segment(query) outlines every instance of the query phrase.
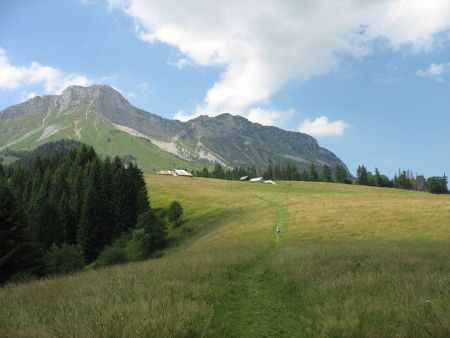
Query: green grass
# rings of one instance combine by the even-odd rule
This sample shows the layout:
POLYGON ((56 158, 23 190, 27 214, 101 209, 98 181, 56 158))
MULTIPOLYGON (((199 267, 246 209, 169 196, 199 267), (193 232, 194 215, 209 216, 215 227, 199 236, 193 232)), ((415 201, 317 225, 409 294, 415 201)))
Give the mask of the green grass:
POLYGON ((0 336, 13 337, 248 337, 450 337, 450 196, 437 196, 424 193, 323 183, 283 182, 276 186, 196 178, 170 177, 147 175, 152 206, 165 208, 175 199, 181 202, 185 211, 185 221, 180 228, 170 229, 170 246, 162 258, 17 285, 9 285, 0 290, 0 336), (282 234, 278 239, 274 233, 275 224, 281 224, 282 234))

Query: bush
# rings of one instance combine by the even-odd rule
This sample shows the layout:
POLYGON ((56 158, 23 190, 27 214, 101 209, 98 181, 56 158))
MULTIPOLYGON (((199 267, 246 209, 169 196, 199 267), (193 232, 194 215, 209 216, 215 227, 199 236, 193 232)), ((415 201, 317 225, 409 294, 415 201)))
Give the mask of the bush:
POLYGON ((139 216, 136 226, 132 233, 132 237, 127 244, 126 251, 130 260, 139 260, 147 258, 157 250, 163 248, 166 243, 167 233, 167 225, 164 219, 153 211, 147 211, 139 216))
POLYGON ((127 242, 126 251, 127 255, 132 261, 145 259, 149 255, 151 251, 147 248, 146 242, 148 241, 148 237, 144 229, 134 229, 132 233, 132 237, 128 243, 127 242))
POLYGON ((169 220, 174 226, 178 226, 180 223, 183 212, 183 210, 181 204, 177 201, 173 201, 170 206, 167 215, 169 220))
POLYGON ((79 270, 83 268, 85 264, 81 250, 77 246, 65 244, 62 244, 60 248, 57 245, 53 244, 47 253, 44 255, 43 260, 45 267, 46 272, 52 274, 62 274, 71 272, 79 270))
POLYGON ((105 267, 117 264, 122 264, 128 262, 128 259, 126 251, 123 247, 115 246, 108 246, 100 253, 96 263, 96 266, 101 267, 105 267))

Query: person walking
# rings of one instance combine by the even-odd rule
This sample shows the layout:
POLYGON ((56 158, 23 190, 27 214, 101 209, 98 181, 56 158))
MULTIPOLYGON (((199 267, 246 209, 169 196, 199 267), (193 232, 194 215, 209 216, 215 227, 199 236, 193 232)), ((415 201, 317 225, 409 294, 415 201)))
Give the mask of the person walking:
POLYGON ((277 224, 276 229, 276 235, 279 236, 280 236, 281 232, 281 230, 279 226, 277 224))

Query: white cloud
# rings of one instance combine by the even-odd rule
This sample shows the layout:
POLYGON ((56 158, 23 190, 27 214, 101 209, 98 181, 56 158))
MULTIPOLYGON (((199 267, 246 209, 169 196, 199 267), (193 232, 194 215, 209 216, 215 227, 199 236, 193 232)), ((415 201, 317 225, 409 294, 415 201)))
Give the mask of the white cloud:
POLYGON ((0 48, 0 90, 14 90, 20 88, 26 88, 33 85, 39 84, 43 86, 44 93, 49 94, 60 94, 67 86, 74 85, 80 85, 85 86, 90 84, 92 81, 85 76, 73 73, 67 74, 60 70, 49 66, 46 66, 34 61, 27 65, 14 65, 9 60, 4 49, 0 48))
POLYGON ((35 92, 24 92, 22 95, 21 101, 23 102, 28 100, 32 98, 37 96, 38 94, 35 92))
POLYGON ((151 91, 152 92, 149 84, 144 82, 137 85, 136 88, 140 94, 140 95, 144 96, 148 96, 151 95, 151 91))
POLYGON ((374 77, 374 82, 376 83, 388 85, 398 83, 401 79, 399 69, 397 65, 393 63, 389 63, 384 66, 384 71, 376 73, 374 77))
POLYGON ((427 69, 421 70, 416 71, 416 75, 421 76, 431 77, 436 79, 439 82, 443 82, 445 77, 446 76, 450 76, 450 62, 448 63, 444 63, 438 64, 432 63, 427 69))
POLYGON ((270 110, 258 108, 251 108, 248 113, 244 116, 249 120, 253 122, 259 123, 263 125, 276 125, 283 119, 291 115, 295 112, 293 109, 285 110, 270 110))
POLYGON ((137 97, 137 96, 142 97, 147 97, 151 95, 153 93, 149 84, 145 82, 144 82, 136 85, 135 84, 134 90, 130 91, 125 95, 130 99, 137 97))
POLYGON ((204 66, 219 65, 224 67, 223 73, 205 95, 203 103, 198 106, 197 114, 216 115, 223 112, 245 114, 250 109, 264 103, 285 84, 292 79, 306 79, 338 67, 342 54, 360 59, 371 52, 373 42, 383 39, 384 45, 397 50, 407 45, 410 52, 430 51, 435 47, 435 34, 450 29, 450 0, 352 0, 340 1, 318 0, 221 0, 211 1, 207 0, 185 1, 171 0, 161 1, 139 0, 109 0, 109 8, 120 8, 135 21, 136 31, 140 39, 152 43, 158 41, 175 47, 191 62, 204 66))
POLYGON ((187 66, 191 65, 192 62, 189 59, 185 58, 180 58, 174 61, 169 61, 167 62, 169 65, 174 67, 180 70, 186 67, 187 66))
POLYGON ((116 75, 105 75, 101 77, 100 80, 101 83, 110 83, 116 81, 119 77, 116 75))
POLYGON ((186 114, 184 111, 180 110, 175 114, 174 119, 184 122, 188 121, 194 118, 199 116, 199 114, 198 113, 190 114, 186 114))
POLYGON ((313 136, 339 136, 343 135, 344 131, 348 126, 345 122, 341 120, 330 122, 326 116, 322 116, 317 118, 312 121, 309 119, 304 120, 299 127, 299 131, 313 136))

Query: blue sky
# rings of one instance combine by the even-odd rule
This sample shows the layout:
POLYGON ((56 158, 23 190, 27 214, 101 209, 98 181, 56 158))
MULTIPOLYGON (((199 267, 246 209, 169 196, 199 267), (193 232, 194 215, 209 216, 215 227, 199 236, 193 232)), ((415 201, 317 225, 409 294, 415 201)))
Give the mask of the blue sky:
POLYGON ((252 120, 290 130, 308 132, 317 138, 320 144, 336 153, 354 172, 360 163, 372 170, 375 166, 391 177, 400 168, 431 176, 450 172, 450 5, 448 1, 438 0, 426 2, 415 0, 367 1, 367 5, 357 1, 338 2, 302 0, 298 1, 197 1, 186 4, 175 1, 118 0, 102 1, 98 0, 34 1, 0 1, 0 110, 35 95, 54 94, 71 84, 107 83, 120 90, 127 99, 136 106, 168 118, 186 119, 201 114, 215 115, 225 112, 242 115, 252 120))

